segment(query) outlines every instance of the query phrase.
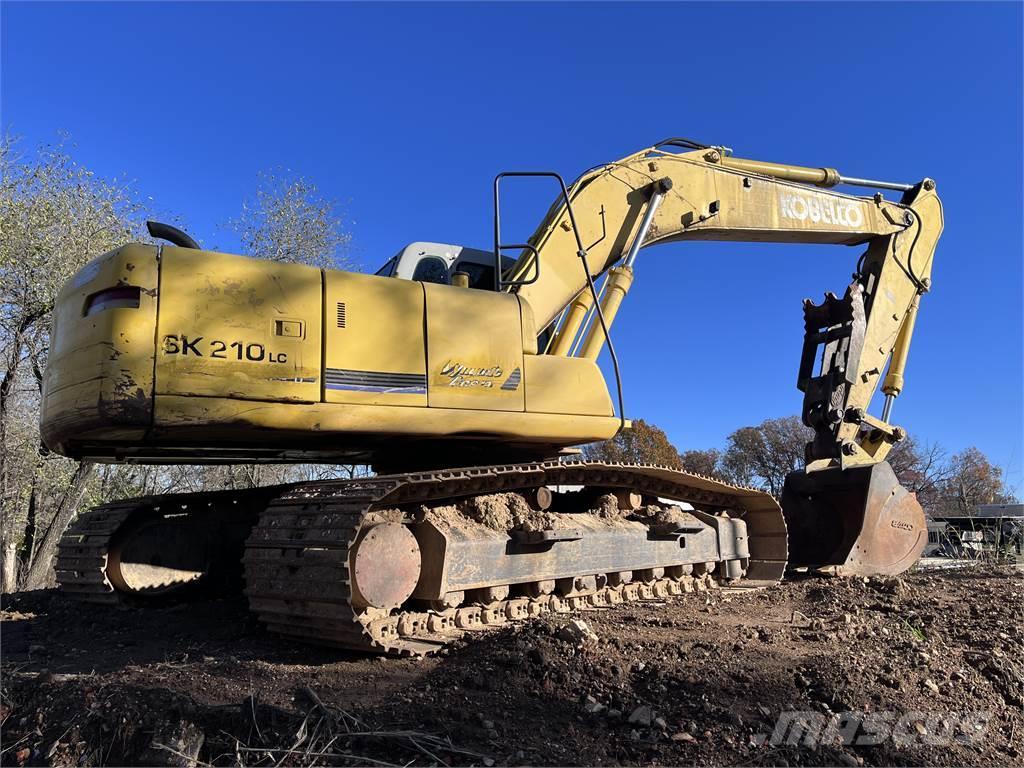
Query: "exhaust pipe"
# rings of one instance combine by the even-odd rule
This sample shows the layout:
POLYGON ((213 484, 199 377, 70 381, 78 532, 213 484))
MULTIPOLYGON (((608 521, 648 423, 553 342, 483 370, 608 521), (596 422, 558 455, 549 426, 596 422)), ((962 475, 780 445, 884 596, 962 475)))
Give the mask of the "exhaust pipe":
POLYGON ((179 247, 200 250, 199 244, 185 232, 169 224, 148 220, 146 224, 147 229, 151 237, 168 241, 172 244, 179 247))

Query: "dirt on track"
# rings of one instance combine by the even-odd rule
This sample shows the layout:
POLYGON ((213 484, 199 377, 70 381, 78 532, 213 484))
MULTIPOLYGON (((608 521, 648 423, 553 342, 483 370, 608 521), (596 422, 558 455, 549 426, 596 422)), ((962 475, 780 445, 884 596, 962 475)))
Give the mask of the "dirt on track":
POLYGON ((1024 640, 1021 633, 1024 584, 1020 570, 973 568, 915 573, 893 580, 807 578, 761 592, 734 596, 712 592, 577 614, 597 636, 596 642, 571 631, 570 617, 552 616, 466 636, 441 656, 420 660, 378 658, 308 647, 269 635, 248 615, 243 598, 139 610, 82 605, 50 591, 4 596, 2 635, 2 765, 194 764, 277 765, 674 765, 1019 765, 1024 759, 1024 640), (876 738, 845 746, 835 734, 791 744, 770 738, 781 712, 806 711, 814 722, 849 725, 851 713, 871 713, 898 727, 893 738, 876 738))

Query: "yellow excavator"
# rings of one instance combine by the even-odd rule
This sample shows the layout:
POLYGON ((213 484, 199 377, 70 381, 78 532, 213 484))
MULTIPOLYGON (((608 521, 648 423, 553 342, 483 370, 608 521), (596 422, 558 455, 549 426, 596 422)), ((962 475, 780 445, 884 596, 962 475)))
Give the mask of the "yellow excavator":
POLYGON ((145 603, 240 584, 252 609, 271 630, 311 642, 398 654, 428 654, 465 630, 559 612, 713 588, 750 589, 779 581, 788 566, 863 575, 900 573, 915 563, 927 538, 923 512, 915 497, 900 485, 884 458, 905 433, 891 422, 921 297, 926 292, 943 215, 933 180, 905 184, 846 177, 833 168, 809 168, 736 158, 728 148, 675 138, 593 169, 568 185, 553 172, 502 172, 494 181, 494 244, 491 252, 435 243, 413 243, 371 276, 205 251, 180 229, 150 222, 150 234, 167 245, 127 244, 88 263, 63 289, 56 308, 40 425, 46 446, 66 456, 96 461, 159 463, 250 462, 327 462, 369 464, 372 477, 231 491, 138 498, 106 504, 81 515, 62 540, 56 571, 62 591, 88 601, 145 603), (610 329, 634 279, 639 250, 654 244, 690 240, 837 244, 862 249, 846 293, 803 305, 805 332, 797 379, 804 423, 813 430, 804 469, 788 477, 780 504, 763 492, 664 467, 584 461, 576 448, 629 429, 610 329), (528 243, 502 242, 501 189, 524 175, 549 179, 558 195, 528 243), (897 191, 900 201, 839 193, 839 184, 897 191), (616 381, 614 399, 596 360, 607 349, 616 381), (878 417, 867 411, 878 388, 885 397, 878 417))

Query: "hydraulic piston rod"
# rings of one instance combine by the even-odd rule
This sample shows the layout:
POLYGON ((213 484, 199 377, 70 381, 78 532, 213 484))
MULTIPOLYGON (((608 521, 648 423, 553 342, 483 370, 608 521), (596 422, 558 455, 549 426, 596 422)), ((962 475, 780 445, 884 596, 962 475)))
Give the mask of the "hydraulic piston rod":
MULTIPOLYGON (((607 327, 611 325, 623 300, 628 292, 633 280, 633 265, 648 233, 657 211, 665 195, 673 187, 670 179, 664 178, 654 183, 652 193, 639 228, 621 265, 609 270, 605 292, 601 307, 607 327)), ((599 324, 592 324, 581 348, 581 358, 597 359, 606 341, 604 332, 599 324)))
POLYGON ((913 300, 901 327, 894 346, 888 371, 882 387, 885 398, 883 409, 882 420, 888 422, 890 417, 892 405, 904 386, 904 374, 910 345, 920 301, 920 293, 913 300))
POLYGON ((732 168, 775 178, 829 188, 842 184, 848 185, 906 191, 911 189, 913 185, 902 183, 843 176, 835 168, 812 168, 723 156, 715 150, 708 157, 709 161, 720 163, 723 167, 732 168))

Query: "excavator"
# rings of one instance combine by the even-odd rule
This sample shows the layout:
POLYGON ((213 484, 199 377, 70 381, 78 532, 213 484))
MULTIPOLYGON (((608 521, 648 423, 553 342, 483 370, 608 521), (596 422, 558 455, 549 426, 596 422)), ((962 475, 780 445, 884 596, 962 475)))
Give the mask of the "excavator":
POLYGON ((90 262, 65 285, 56 307, 40 420, 44 444, 61 455, 90 461, 156 463, 309 462, 369 465, 371 476, 242 490, 154 496, 111 502, 81 514, 62 539, 56 566, 61 591, 88 602, 141 604, 189 598, 210 589, 243 589, 251 609, 269 630, 301 641, 379 653, 421 655, 437 650, 463 632, 527 618, 710 589, 757 589, 780 581, 788 568, 858 575, 898 574, 916 562, 927 538, 922 507, 896 478, 885 456, 907 433, 892 422, 921 298, 927 291, 943 213, 933 180, 909 184, 845 177, 835 170, 736 158, 728 148, 675 137, 586 172, 569 185, 553 171, 499 173, 494 182, 494 243, 491 252, 438 243, 414 242, 372 275, 205 251, 182 230, 150 221, 155 244, 129 243, 90 262), (662 466, 587 461, 578 448, 628 430, 618 361, 610 330, 631 288, 642 247, 687 240, 833 244, 858 247, 855 272, 843 295, 803 302, 804 336, 797 377, 803 421, 813 432, 804 468, 788 476, 780 501, 762 491, 662 466), (545 179, 558 194, 527 243, 505 243, 501 234, 501 190, 524 176, 545 179), (606 351, 614 378, 614 398, 597 359, 606 351), (875 189, 870 197, 836 192, 838 186, 875 189), (884 397, 877 416, 868 410, 878 388, 884 397))

